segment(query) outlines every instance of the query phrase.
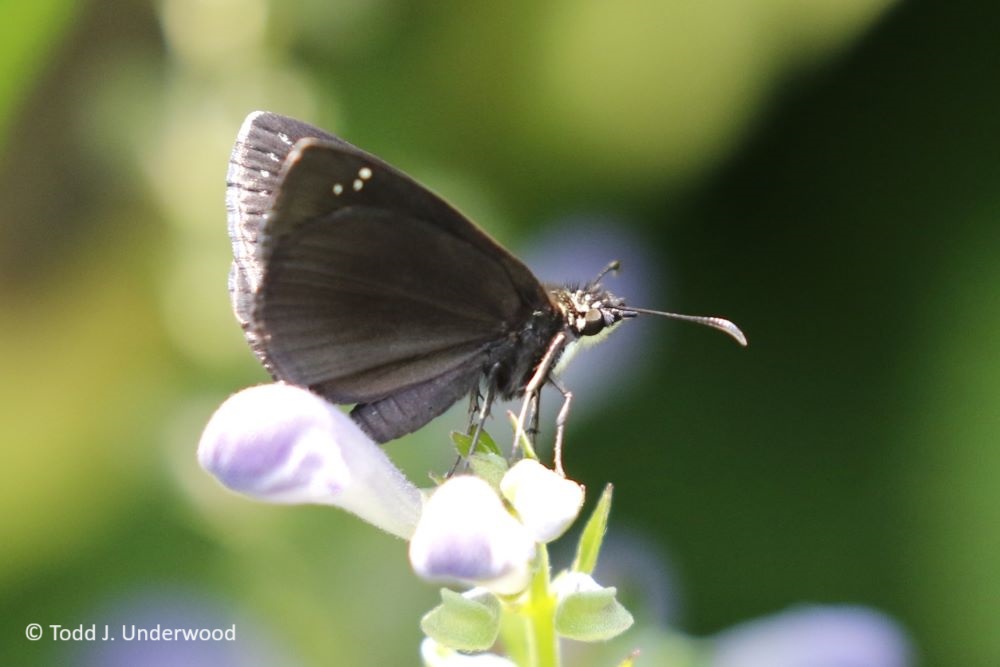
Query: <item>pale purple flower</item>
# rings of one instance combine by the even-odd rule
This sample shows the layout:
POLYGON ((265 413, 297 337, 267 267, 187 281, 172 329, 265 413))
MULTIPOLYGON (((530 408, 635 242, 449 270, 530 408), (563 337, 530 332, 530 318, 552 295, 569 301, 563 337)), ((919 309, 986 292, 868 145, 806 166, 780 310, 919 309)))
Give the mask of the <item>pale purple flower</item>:
POLYGON ((504 507, 499 495, 488 483, 477 477, 464 475, 451 478, 435 490, 426 504, 410 544, 409 555, 414 571, 424 579, 481 586, 499 594, 515 594, 523 590, 530 580, 532 563, 536 548, 534 538, 504 507))
POLYGON ((505 474, 500 483, 501 493, 511 504, 525 528, 529 531, 537 542, 547 543, 561 536, 577 518, 584 501, 584 490, 583 486, 556 473, 532 459, 522 459, 505 474))
POLYGON ((276 383, 248 388, 232 396, 220 406, 204 430, 198 449, 200 465, 231 490, 266 502, 327 504, 342 508, 388 532, 406 539, 412 535, 422 504, 421 494, 392 463, 381 448, 369 439, 348 416, 326 401, 305 389, 282 383, 276 383))
POLYGON ((714 653, 710 667, 907 667, 912 665, 912 649, 906 635, 896 622, 885 615, 868 608, 856 606, 808 606, 789 610, 764 618, 743 623, 721 633, 714 640, 714 653))

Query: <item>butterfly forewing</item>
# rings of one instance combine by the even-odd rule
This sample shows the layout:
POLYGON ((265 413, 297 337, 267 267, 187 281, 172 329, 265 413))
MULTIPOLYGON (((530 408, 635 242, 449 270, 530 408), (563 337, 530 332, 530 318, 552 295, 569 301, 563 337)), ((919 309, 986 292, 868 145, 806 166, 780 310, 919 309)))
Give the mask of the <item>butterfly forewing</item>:
POLYGON ((269 112, 259 111, 249 115, 241 127, 231 155, 228 169, 226 198, 228 225, 234 259, 229 276, 229 290, 234 310, 252 348, 264 364, 268 366, 258 336, 253 330, 252 319, 255 297, 264 269, 260 239, 265 221, 273 205, 281 184, 283 167, 295 144, 304 138, 319 138, 327 142, 345 144, 342 140, 308 124, 269 112))
POLYGON ((353 416, 377 440, 384 441, 417 429, 475 387, 497 349, 508 346, 533 313, 552 313, 553 306, 544 289, 525 266, 444 201, 386 163, 315 128, 271 114, 257 114, 245 123, 231 161, 229 198, 230 226, 235 258, 231 289, 236 310, 252 346, 275 377, 310 387, 337 403, 358 402, 353 416))
POLYGON ((495 262, 488 262, 461 240, 434 232, 425 221, 359 205, 307 222, 279 238, 272 248, 255 318, 267 335, 266 350, 279 376, 309 386, 324 384, 324 393, 332 400, 344 403, 382 398, 396 389, 422 382, 463 363, 504 334, 505 321, 518 316, 521 304, 510 299, 493 301, 477 298, 476 285, 507 282, 506 275, 495 262), (422 287, 430 282, 436 287, 432 293, 422 287))

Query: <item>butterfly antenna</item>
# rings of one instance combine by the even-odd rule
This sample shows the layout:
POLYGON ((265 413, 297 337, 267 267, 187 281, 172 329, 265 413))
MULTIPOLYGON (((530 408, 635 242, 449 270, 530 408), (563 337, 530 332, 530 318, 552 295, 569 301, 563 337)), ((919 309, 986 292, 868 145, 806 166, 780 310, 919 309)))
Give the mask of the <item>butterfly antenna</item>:
POLYGON ((620 260, 613 260, 604 268, 600 271, 590 285, 598 285, 605 275, 609 273, 617 273, 620 269, 620 260))

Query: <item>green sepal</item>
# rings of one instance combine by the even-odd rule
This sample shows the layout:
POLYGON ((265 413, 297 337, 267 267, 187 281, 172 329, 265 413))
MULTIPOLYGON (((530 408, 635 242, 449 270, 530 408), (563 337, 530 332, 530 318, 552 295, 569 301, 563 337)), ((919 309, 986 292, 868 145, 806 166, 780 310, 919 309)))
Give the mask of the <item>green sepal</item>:
POLYGON ((607 484, 583 530, 578 544, 577 551, 572 567, 573 571, 588 574, 592 574, 596 566, 600 550, 607 526, 611 505, 613 490, 613 485, 607 484))
POLYGON ((441 644, 457 650, 466 651, 484 651, 493 646, 499 633, 500 625, 500 602, 494 595, 485 591, 478 591, 475 595, 468 596, 443 588, 441 592, 442 604, 434 608, 421 619, 421 628, 425 634, 441 644))
POLYGON ((469 466, 475 475, 483 479, 487 482, 495 489, 499 490, 500 482, 503 477, 509 468, 507 461, 504 457, 496 454, 476 452, 468 460, 469 466))
POLYGON ((604 641, 615 637, 631 627, 634 621, 633 617, 616 599, 616 588, 610 587, 594 590, 574 592, 561 599, 556 610, 554 623, 557 633, 564 637, 580 641, 604 641))

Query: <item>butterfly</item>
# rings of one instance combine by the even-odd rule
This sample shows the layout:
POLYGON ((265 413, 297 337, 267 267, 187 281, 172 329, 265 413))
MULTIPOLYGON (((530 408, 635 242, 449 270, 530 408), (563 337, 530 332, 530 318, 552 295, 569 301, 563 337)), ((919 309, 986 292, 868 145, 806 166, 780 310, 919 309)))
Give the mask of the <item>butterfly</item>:
POLYGON ((601 338, 623 321, 647 313, 692 321, 722 330, 746 346, 746 336, 731 322, 722 318, 684 315, 633 307, 601 286, 601 279, 618 265, 613 262, 593 280, 581 286, 546 286, 519 260, 451 205, 394 167, 335 136, 301 121, 258 110, 244 120, 229 161, 226 202, 234 260, 228 282, 235 314, 254 353, 274 378, 306 387, 336 404, 354 404, 350 416, 376 442, 383 443, 417 430, 467 395, 478 405, 477 437, 494 399, 523 398, 517 433, 536 430, 540 390, 548 382, 565 397, 557 422, 556 463, 561 468, 559 451, 572 394, 558 381, 557 366, 568 359, 579 342, 601 338))

